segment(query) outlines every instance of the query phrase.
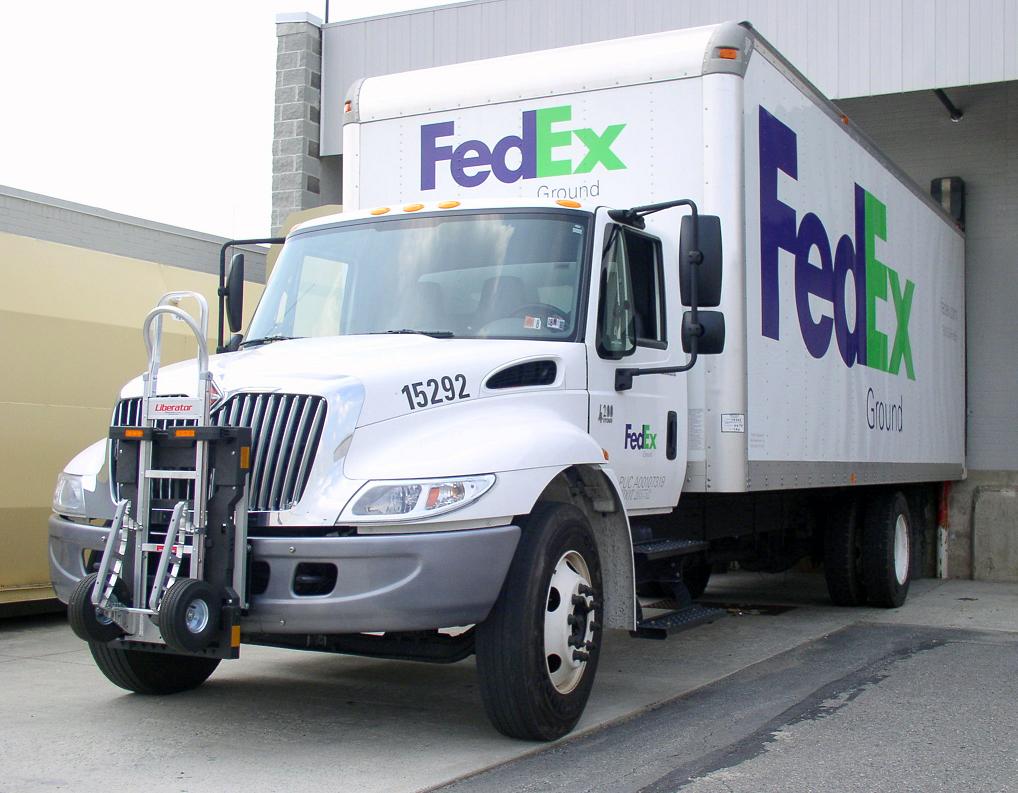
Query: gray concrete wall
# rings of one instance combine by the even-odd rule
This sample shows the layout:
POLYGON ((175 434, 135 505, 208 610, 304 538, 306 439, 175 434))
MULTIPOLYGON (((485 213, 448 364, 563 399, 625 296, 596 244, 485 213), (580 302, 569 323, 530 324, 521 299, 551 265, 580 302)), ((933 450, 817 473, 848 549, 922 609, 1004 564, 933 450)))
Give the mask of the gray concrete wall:
MULTIPOLYGON (((220 246, 227 240, 220 237, 133 217, 0 185, 0 231, 209 273, 218 272, 220 246)), ((266 251, 258 247, 244 246, 246 280, 264 283, 266 251)))
POLYGON ((968 481, 954 486, 950 506, 950 551, 948 567, 950 576, 1000 580, 1018 580, 1018 415, 1018 241, 1018 81, 948 89, 949 98, 965 113, 961 121, 955 124, 931 91, 838 101, 843 110, 873 138, 877 145, 922 186, 941 176, 962 176, 966 184, 967 439, 968 481))

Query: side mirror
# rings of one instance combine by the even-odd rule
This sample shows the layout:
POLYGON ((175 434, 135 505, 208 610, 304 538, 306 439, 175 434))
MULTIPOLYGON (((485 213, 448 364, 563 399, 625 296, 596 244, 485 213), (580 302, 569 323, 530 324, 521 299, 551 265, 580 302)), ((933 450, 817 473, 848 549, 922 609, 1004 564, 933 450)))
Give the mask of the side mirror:
POLYGON ((243 304, 244 269, 244 253, 235 253, 232 258, 229 272, 227 278, 225 299, 227 319, 231 333, 238 333, 242 326, 243 304))
POLYGON ((697 280, 697 304, 701 307, 715 307, 720 304, 722 283, 722 242, 720 217, 700 214, 698 218, 696 245, 694 247, 693 228, 693 217, 689 215, 683 216, 681 221, 679 249, 680 256, 679 265, 681 300, 683 305, 693 306, 691 283, 695 273, 697 280), (698 248, 702 257, 699 265, 692 263, 691 254, 698 248))
POLYGON ((686 311, 683 316, 682 331, 682 344, 684 352, 692 353, 695 338, 696 352, 701 355, 719 354, 723 352, 725 343, 725 322, 723 313, 715 311, 698 311, 697 323, 693 323, 693 311, 686 311))

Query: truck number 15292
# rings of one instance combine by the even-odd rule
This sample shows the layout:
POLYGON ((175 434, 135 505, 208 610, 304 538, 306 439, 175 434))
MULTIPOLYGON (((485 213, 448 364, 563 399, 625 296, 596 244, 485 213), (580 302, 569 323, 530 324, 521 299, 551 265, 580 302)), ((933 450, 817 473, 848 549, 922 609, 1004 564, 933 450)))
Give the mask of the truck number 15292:
POLYGON ((470 394, 466 390, 466 377, 462 374, 454 374, 403 385, 401 392, 406 396, 410 410, 462 399, 469 398, 470 394))

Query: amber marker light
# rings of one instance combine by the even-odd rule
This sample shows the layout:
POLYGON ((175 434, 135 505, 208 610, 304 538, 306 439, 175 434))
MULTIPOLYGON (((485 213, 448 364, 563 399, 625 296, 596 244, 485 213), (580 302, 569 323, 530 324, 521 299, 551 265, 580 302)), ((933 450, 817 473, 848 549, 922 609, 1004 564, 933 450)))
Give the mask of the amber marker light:
POLYGON ((403 211, 408 212, 415 212, 420 210, 424 208, 424 204, 418 203, 414 203, 403 206, 403 211))
POLYGON ((453 200, 439 202, 437 206, 442 209, 449 209, 459 207, 461 202, 453 200))
POLYGON ((348 113, 352 111, 352 100, 347 99, 344 103, 344 112, 348 113))
POLYGON ((609 461, 609 453, 606 449, 602 449, 603 456, 605 461, 609 461))
POLYGON ((390 212, 390 207, 380 207, 374 209, 370 211, 370 214, 374 216, 382 215, 390 212))
POLYGON ((250 467, 250 446, 242 446, 240 449, 240 466, 241 470, 248 470, 250 467))
POLYGON ((142 429, 128 429, 124 431, 125 438, 143 438, 144 434, 142 429))
POLYGON ((557 199, 555 203, 561 206, 571 208, 581 208, 581 203, 577 201, 568 199, 557 199))
POLYGON ((736 48, 718 48, 718 58, 725 59, 734 60, 738 58, 739 50, 736 48))
POLYGON ((176 438, 192 438, 196 437, 196 433, 194 429, 177 429, 174 433, 176 438))

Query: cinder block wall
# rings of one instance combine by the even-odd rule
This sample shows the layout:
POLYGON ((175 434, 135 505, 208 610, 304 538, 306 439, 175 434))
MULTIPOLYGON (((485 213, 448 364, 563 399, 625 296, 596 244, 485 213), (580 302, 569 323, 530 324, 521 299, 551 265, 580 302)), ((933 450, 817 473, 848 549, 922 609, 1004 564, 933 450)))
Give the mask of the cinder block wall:
POLYGON ((876 144, 923 187, 936 177, 961 176, 966 185, 967 438, 968 481, 954 485, 950 502, 949 576, 1018 582, 1018 343, 1018 155, 1018 81, 945 89, 965 115, 955 124, 931 90, 838 101, 843 110, 873 138, 876 144))
POLYGON ((308 13, 282 14, 277 17, 277 49, 274 133, 272 167, 272 209, 271 226, 274 234, 278 234, 289 214, 318 206, 322 203, 321 190, 322 167, 319 155, 321 100, 321 21, 308 13))

